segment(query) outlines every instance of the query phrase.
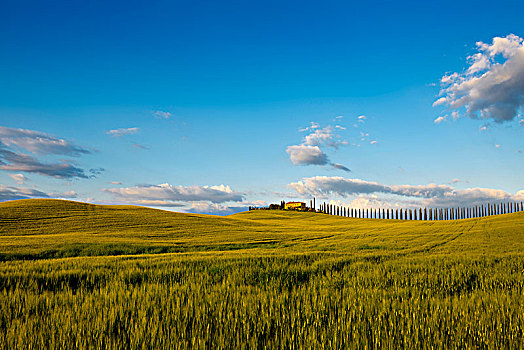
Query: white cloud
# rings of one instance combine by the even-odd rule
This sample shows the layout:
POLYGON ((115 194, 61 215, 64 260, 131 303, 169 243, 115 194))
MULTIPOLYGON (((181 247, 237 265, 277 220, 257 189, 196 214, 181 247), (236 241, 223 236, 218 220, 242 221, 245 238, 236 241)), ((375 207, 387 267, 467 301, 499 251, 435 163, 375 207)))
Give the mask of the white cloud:
POLYGON ((448 185, 426 184, 428 185, 388 185, 357 179, 349 179, 341 177, 337 177, 317 176, 318 177, 305 178, 301 181, 291 183, 287 186, 301 195, 314 196, 325 198, 329 196, 337 196, 346 197, 354 195, 367 196, 379 194, 397 196, 403 198, 404 204, 426 206, 442 207, 456 205, 472 205, 485 203, 491 201, 513 200, 520 201, 524 200, 524 191, 520 191, 513 195, 501 190, 482 188, 472 188, 460 190, 448 185), (407 200, 412 202, 404 202, 407 200))
POLYGON ((495 144, 495 148, 500 148, 500 145, 499 144, 495 144))
POLYGON ((20 185, 24 184, 27 179, 23 174, 8 174, 16 183, 20 185))
POLYGON ((336 163, 332 163, 325 152, 319 147, 331 147, 337 149, 342 145, 348 145, 347 141, 341 139, 341 136, 335 133, 335 129, 345 130, 345 128, 338 126, 334 128, 331 125, 320 129, 320 125, 314 122, 311 122, 311 126, 300 130, 301 131, 312 131, 307 135, 305 136, 302 143, 297 145, 288 146, 286 150, 290 157, 290 159, 294 165, 330 165, 336 169, 346 171, 351 171, 343 165, 336 163))
POLYGON ((524 40, 516 35, 511 34, 505 37, 495 37, 491 44, 477 42, 478 53, 468 57, 469 67, 462 73, 455 73, 444 76, 441 80, 442 86, 440 93, 441 97, 435 101, 434 106, 446 105, 451 109, 457 111, 461 109, 465 109, 465 115, 471 118, 491 119, 498 123, 510 121, 518 117, 524 104, 524 40))
MULTIPOLYGON (((350 202, 349 207, 356 209, 367 209, 384 208, 388 208, 399 207, 399 203, 390 203, 389 201, 380 199, 375 195, 360 195, 354 199, 350 202)), ((408 206, 403 206, 406 207, 408 206)))
POLYGON ((364 115, 359 115, 361 116, 357 116, 359 117, 357 118, 359 122, 365 122, 366 119, 367 121, 367 117, 364 115))
POLYGON ((113 181, 109 183, 116 185, 121 185, 122 183, 117 181, 113 181))
POLYGON ((228 186, 221 185, 219 186, 174 186, 166 183, 158 185, 146 185, 123 188, 111 188, 102 190, 130 203, 140 203, 136 201, 148 200, 146 201, 157 200, 173 202, 179 202, 208 201, 214 203, 219 203, 231 201, 237 202, 242 201, 244 197, 243 193, 234 191, 228 186))
POLYGON ((487 130, 487 126, 485 125, 481 126, 480 125, 479 130, 480 132, 485 131, 487 130))
POLYGON ((194 202, 191 206, 187 211, 190 212, 203 214, 222 215, 228 215, 233 214, 239 212, 248 210, 248 206, 229 206, 221 204, 216 203, 200 202, 194 202))
POLYGON ((310 122, 310 126, 303 128, 299 129, 299 132, 310 131, 314 130, 315 129, 320 128, 320 126, 319 124, 314 122, 310 122))
POLYGON ((294 165, 326 165, 330 163, 327 156, 318 146, 302 145, 294 145, 292 146, 288 146, 286 150, 290 157, 290 159, 294 165))
POLYGON ((434 121, 434 123, 439 124, 445 121, 446 121, 446 116, 441 116, 437 118, 434 121))
POLYGON ((72 190, 73 191, 68 191, 60 193, 49 193, 49 196, 55 198, 64 198, 68 199, 73 198, 77 198, 77 194, 76 192, 72 190))
POLYGON ((107 134, 114 137, 121 137, 127 135, 132 135, 138 133, 139 129, 140 128, 135 127, 131 127, 133 128, 122 128, 110 130, 107 132, 105 133, 107 134))
MULTIPOLYGON (((348 144, 347 142, 341 139, 340 135, 337 135, 334 131, 334 127, 328 126, 323 128, 316 127, 314 131, 304 137, 303 145, 316 146, 324 146, 331 147, 337 149, 339 146, 348 144)), ((340 130, 344 130, 346 128, 339 127, 340 130)))
POLYGON ((375 140, 372 141, 370 141, 370 144, 376 144, 379 142, 375 140))
POLYGON ((12 147, 15 146, 29 152, 42 155, 51 154, 78 156, 82 154, 87 154, 92 152, 88 149, 77 145, 73 143, 46 133, 32 130, 11 128, 0 126, 0 146, 2 144, 8 147, 12 147))
POLYGON ((169 112, 158 110, 153 113, 154 117, 158 119, 170 119, 172 116, 173 115, 169 112))
POLYGON ((168 200, 147 200, 135 199, 133 200, 128 200, 127 199, 126 204, 130 204, 142 206, 155 207, 176 208, 183 207, 186 205, 185 204, 173 202, 168 200))

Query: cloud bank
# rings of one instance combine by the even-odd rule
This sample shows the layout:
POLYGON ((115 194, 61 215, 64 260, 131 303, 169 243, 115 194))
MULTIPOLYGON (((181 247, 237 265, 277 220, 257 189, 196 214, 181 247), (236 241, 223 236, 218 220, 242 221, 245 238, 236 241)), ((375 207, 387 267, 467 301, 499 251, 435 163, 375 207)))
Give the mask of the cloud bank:
POLYGON ((519 117, 524 103, 524 40, 513 34, 503 37, 494 37, 491 44, 480 42, 476 42, 478 52, 468 57, 469 66, 464 72, 448 74, 442 77, 440 96, 435 102, 433 106, 444 105, 453 110, 465 110, 465 116, 475 119, 481 118, 501 123, 511 121, 519 117))
POLYGON ((167 183, 158 185, 144 185, 132 187, 102 189, 103 192, 109 193, 120 199, 131 203, 138 204, 145 203, 142 201, 163 201, 165 205, 169 203, 174 204, 177 202, 192 202, 205 201, 213 203, 220 203, 232 201, 237 202, 244 200, 244 193, 234 191, 228 186, 221 185, 217 186, 176 186, 167 183))
POLYGON ((417 204, 425 206, 444 207, 460 205, 471 205, 480 204, 488 202, 509 200, 518 201, 524 201, 524 191, 520 191, 515 194, 511 194, 501 190, 485 188, 472 188, 460 190, 448 185, 429 184, 425 185, 387 185, 376 182, 372 182, 359 179, 349 179, 341 177, 316 176, 316 177, 305 178, 301 181, 291 183, 287 186, 296 191, 298 194, 306 196, 314 196, 326 198, 331 195, 337 195, 343 197, 347 197, 353 195, 371 195, 382 194, 399 196, 409 201, 418 200, 418 202, 411 202, 410 205, 417 204))

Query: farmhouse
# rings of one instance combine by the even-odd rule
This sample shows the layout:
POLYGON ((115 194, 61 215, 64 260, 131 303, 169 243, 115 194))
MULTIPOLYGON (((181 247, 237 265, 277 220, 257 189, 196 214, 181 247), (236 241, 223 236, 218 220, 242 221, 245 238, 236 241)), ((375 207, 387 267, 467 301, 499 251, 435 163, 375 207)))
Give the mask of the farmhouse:
POLYGON ((306 204, 303 202, 289 202, 285 203, 284 209, 291 210, 305 210, 306 208, 306 204))

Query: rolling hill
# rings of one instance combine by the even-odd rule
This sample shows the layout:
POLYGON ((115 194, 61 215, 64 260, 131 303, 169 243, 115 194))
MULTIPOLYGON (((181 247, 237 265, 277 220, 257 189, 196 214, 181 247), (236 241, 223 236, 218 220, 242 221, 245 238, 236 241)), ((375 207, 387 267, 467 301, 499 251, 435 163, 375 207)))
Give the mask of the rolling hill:
POLYGON ((70 349, 110 348, 127 349, 150 348, 217 348, 332 349, 355 348, 461 349, 466 348, 499 349, 524 348, 524 212, 456 221, 405 221, 345 218, 322 214, 279 211, 251 211, 225 217, 177 213, 132 206, 105 206, 57 200, 22 200, 0 203, 0 276, 0 349, 57 348, 70 349))
POLYGON ((257 211, 245 212, 225 217, 206 215, 177 213, 135 206, 106 206, 60 200, 39 199, 0 202, 0 257, 4 260, 82 256, 180 252, 249 250, 252 254, 270 254, 288 252, 325 252, 338 253, 395 255, 427 253, 436 254, 456 253, 467 254, 496 254, 524 252, 524 212, 479 218, 448 221, 409 221, 347 218, 315 213, 306 213, 286 211, 257 211))

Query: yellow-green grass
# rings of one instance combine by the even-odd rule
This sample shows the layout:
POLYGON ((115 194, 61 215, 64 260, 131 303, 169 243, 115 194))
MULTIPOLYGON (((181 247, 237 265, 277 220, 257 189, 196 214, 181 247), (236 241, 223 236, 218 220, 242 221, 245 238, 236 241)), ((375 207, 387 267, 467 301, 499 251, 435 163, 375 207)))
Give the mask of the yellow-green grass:
POLYGON ((0 258, 4 260, 26 258, 59 257, 83 255, 107 255, 207 251, 248 250, 252 253, 327 252, 346 254, 416 254, 439 253, 502 254, 524 252, 524 212, 482 218, 448 221, 407 221, 346 218, 322 214, 287 211, 251 211, 224 217, 205 215, 176 213, 134 206, 104 206, 57 200, 23 200, 0 203, 0 258))
POLYGON ((344 348, 481 349, 524 348, 524 213, 519 213, 475 219, 437 222, 354 219, 310 213, 275 211, 253 211, 225 217, 175 213, 130 206, 101 206, 57 200, 26 200, 0 203, 0 315, 0 349, 69 348, 213 348, 249 349, 344 348))

